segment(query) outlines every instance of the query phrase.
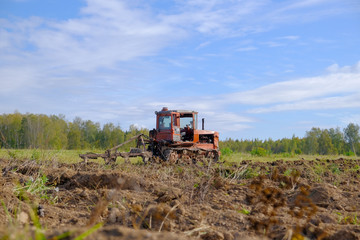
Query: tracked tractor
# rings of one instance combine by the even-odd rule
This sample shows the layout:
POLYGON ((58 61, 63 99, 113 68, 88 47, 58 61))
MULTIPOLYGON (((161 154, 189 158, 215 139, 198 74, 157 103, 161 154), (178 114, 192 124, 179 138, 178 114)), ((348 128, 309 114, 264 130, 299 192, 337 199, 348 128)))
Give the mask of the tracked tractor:
POLYGON ((141 134, 134 137, 119 145, 107 150, 104 154, 89 153, 80 155, 84 160, 93 159, 100 157, 104 158, 106 163, 114 162, 118 156, 125 158, 126 162, 131 157, 142 157, 144 162, 156 162, 165 161, 173 163, 184 162, 190 163, 204 160, 211 161, 217 161, 219 157, 219 133, 215 131, 204 130, 204 119, 202 119, 202 129, 198 130, 198 112, 186 110, 170 110, 165 107, 160 111, 156 111, 156 128, 149 131, 149 136, 141 134), (118 149, 125 144, 136 139, 136 148, 132 148, 129 152, 117 152, 118 149))

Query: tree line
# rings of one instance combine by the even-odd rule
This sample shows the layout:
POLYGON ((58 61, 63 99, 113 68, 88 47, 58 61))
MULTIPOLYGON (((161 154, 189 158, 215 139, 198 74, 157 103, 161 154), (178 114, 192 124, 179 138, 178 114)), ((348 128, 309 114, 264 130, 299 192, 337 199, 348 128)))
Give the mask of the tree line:
POLYGON ((342 130, 339 128, 322 129, 313 127, 312 129, 306 132, 305 136, 301 138, 294 136, 291 138, 285 138, 277 140, 270 139, 264 140, 255 139, 253 140, 234 140, 230 138, 220 142, 220 148, 224 150, 228 153, 235 152, 249 152, 255 155, 267 155, 272 153, 277 154, 281 153, 298 154, 304 154, 315 155, 313 154, 325 155, 332 154, 355 155, 360 153, 360 140, 359 125, 350 122, 347 127, 342 130))
POLYGON ((128 130, 124 131, 120 126, 109 123, 105 124, 101 127, 99 123, 88 120, 83 120, 77 116, 73 121, 66 121, 64 115, 52 115, 48 116, 43 114, 22 114, 16 112, 12 114, 6 114, 0 115, 0 135, 1 139, 0 144, 1 148, 25 149, 30 148, 53 149, 107 149, 125 141, 136 135, 141 133, 148 134, 148 130, 131 125, 128 130))
MULTIPOLYGON (((54 149, 105 149, 110 148, 123 142, 140 133, 148 134, 148 129, 142 128, 138 129, 135 125, 131 125, 128 130, 124 131, 120 126, 109 123, 105 124, 101 127, 99 123, 77 117, 72 121, 67 121, 64 115, 24 114, 16 112, 12 114, 4 114, 0 115, 0 135, 1 139, 0 144, 0 148, 12 148, 16 149, 29 148, 54 149)), ((338 154, 351 155, 360 153, 360 142, 359 125, 350 122, 347 127, 342 130, 339 128, 333 128, 327 129, 313 128, 307 132, 303 138, 296 137, 273 140, 270 138, 266 140, 252 139, 254 140, 234 140, 230 138, 220 142, 220 149, 224 152, 248 152, 258 155, 285 153, 294 154, 318 154, 322 155, 331 154, 338 154)), ((133 143, 129 143, 125 148, 130 146, 133 143)))

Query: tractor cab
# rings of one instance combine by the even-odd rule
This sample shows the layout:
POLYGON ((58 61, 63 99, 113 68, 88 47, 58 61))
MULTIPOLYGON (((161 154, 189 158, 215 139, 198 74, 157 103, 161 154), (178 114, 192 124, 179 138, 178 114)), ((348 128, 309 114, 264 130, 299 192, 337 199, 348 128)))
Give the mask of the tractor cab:
POLYGON ((155 114, 157 115, 156 130, 156 140, 164 140, 174 142, 179 142, 194 141, 194 132, 197 128, 197 112, 193 111, 181 110, 170 110, 164 107, 160 112, 156 111, 155 114))

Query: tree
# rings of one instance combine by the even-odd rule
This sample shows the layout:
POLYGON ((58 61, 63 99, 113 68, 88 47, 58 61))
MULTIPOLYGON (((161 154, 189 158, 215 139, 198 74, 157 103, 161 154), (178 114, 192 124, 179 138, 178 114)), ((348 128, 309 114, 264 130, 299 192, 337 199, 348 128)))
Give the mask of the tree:
POLYGON ((3 135, 4 136, 0 136, 5 138, 0 141, 0 146, 2 146, 14 148, 20 148, 22 143, 22 139, 20 135, 21 125, 22 120, 23 116, 20 113, 16 112, 13 114, 6 114, 0 115, 0 130, 3 135))
POLYGON ((305 141, 305 149, 304 149, 306 154, 314 154, 318 153, 319 147, 319 145, 318 140, 321 133, 321 132, 320 128, 312 128, 311 130, 306 132, 305 141))
POLYGON ((77 122, 73 121, 75 122, 69 124, 69 131, 67 136, 68 142, 68 149, 80 149, 81 147, 81 132, 80 127, 77 122))
POLYGON ((51 132, 49 140, 49 148, 54 149, 63 149, 67 147, 68 143, 67 144, 68 138, 67 140, 68 128, 68 124, 65 119, 65 116, 61 115, 57 116, 56 115, 52 115, 50 116, 51 124, 51 132))
POLYGON ((322 130, 318 140, 319 146, 319 154, 323 155, 330 154, 334 152, 333 147, 332 141, 327 129, 323 130, 322 130))
POLYGON ((356 146, 359 142, 360 138, 359 131, 359 125, 352 123, 350 123, 344 130, 344 134, 345 140, 348 144, 351 149, 356 156, 356 146))
POLYGON ((90 120, 86 120, 88 121, 83 121, 81 122, 82 140, 83 143, 82 144, 84 148, 92 148, 92 149, 99 146, 99 139, 98 141, 100 129, 100 124, 98 123, 94 123, 90 120))
POLYGON ((296 154, 300 154, 301 152, 300 147, 301 143, 300 145, 300 139, 294 135, 293 134, 290 144, 290 151, 293 155, 294 153, 296 154))
POLYGON ((112 134, 110 134, 114 131, 115 127, 112 123, 108 123, 104 125, 100 135, 101 135, 100 143, 102 148, 107 148, 111 146, 111 147, 115 146, 114 141, 114 139, 112 139, 112 134))
POLYGON ((27 114, 22 118, 20 134, 23 139, 23 147, 26 148, 38 148, 42 147, 43 141, 43 136, 42 134, 44 130, 44 127, 40 120, 40 116, 33 114, 27 114))
POLYGON ((344 153, 345 149, 344 148, 344 136, 339 127, 335 128, 337 129, 331 128, 329 130, 329 135, 331 139, 332 143, 334 147, 334 153, 336 154, 340 154, 344 153))

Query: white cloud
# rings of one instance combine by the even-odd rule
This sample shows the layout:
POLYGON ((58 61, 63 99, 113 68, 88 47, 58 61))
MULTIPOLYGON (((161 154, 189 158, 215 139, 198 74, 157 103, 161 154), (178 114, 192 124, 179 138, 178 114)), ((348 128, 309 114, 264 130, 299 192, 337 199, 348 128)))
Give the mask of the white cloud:
MULTIPOLYGON (((72 77, 77 83, 101 74, 101 69, 105 68, 116 72, 122 71, 121 63, 133 61, 140 57, 151 56, 170 44, 175 40, 183 39, 184 31, 157 18, 145 10, 131 8, 121 1, 109 0, 110 1, 88 0, 86 7, 81 10, 82 14, 80 17, 69 19, 65 21, 49 21, 35 16, 27 19, 1 20, 2 25, 0 42, 1 58, 0 72, 2 73, 0 81, 3 87, 0 91, 5 92, 47 85, 51 81, 61 85, 64 77, 72 77)), ((123 85, 128 85, 128 79, 116 79, 122 81, 123 85)))
POLYGON ((287 36, 279 37, 278 39, 293 40, 298 40, 299 38, 299 36, 289 35, 291 36, 287 36))
POLYGON ((319 99, 315 99, 309 100, 299 101, 292 103, 277 104, 273 106, 262 108, 256 108, 249 111, 250 113, 254 113, 261 114, 259 113, 279 112, 283 111, 302 110, 318 110, 335 109, 356 108, 360 108, 360 93, 355 95, 348 96, 342 97, 327 97, 319 99))
POLYGON ((257 113, 292 110, 345 108, 360 107, 360 61, 352 66, 348 66, 340 67, 336 65, 332 65, 328 69, 330 73, 322 76, 298 79, 290 81, 279 82, 263 86, 253 90, 235 93, 224 96, 223 103, 236 103, 252 105, 266 105, 266 107, 258 108, 252 110, 249 112, 257 113), (272 106, 270 104, 277 104, 272 106))
POLYGON ((360 60, 359 62, 353 65, 354 66, 349 66, 339 67, 339 65, 338 64, 334 64, 330 66, 327 68, 328 72, 333 73, 340 73, 353 74, 360 73, 360 60))
POLYGON ((315 0, 293 1, 289 0, 287 1, 273 1, 272 4, 273 7, 263 14, 260 18, 264 21, 266 21, 272 25, 281 24, 311 22, 331 16, 353 12, 359 12, 359 8, 355 6, 350 6, 356 4, 349 4, 349 1, 333 0, 315 0))
MULTIPOLYGON (((154 15, 151 9, 130 6, 123 1, 111 0, 107 1, 95 0, 88 0, 86 6, 81 9, 81 16, 63 21, 49 21, 36 17, 25 19, 19 19, 12 22, 1 20, 2 25, 0 43, 0 49, 5 49, 2 58, 6 60, 7 65, 18 66, 18 62, 13 56, 21 56, 24 66, 40 73, 47 72, 51 69, 65 74, 74 75, 74 71, 92 72, 99 68, 116 68, 118 63, 124 61, 130 61, 141 57, 154 55, 167 46, 177 40, 182 39, 195 30, 205 34, 218 34, 224 37, 236 34, 247 34, 253 32, 265 30, 269 19, 262 17, 260 21, 250 20, 252 15, 267 11, 268 1, 252 1, 248 0, 227 2, 221 1, 204 1, 196 0, 179 2, 177 10, 167 15, 154 15)), ((322 3, 318 1, 307 1, 300 6, 322 3)), ((256 50, 251 46, 237 49, 241 51, 256 50)), ((272 47, 281 46, 277 42, 268 42, 267 44, 272 47)), ((300 4, 287 2, 288 8, 293 8, 300 4)), ((199 48, 206 46, 210 41, 199 44, 199 48)), ((297 36, 287 36, 292 39, 297 36)), ((275 10, 270 8, 270 12, 275 10)))
POLYGON ((179 12, 175 14, 162 16, 165 21, 189 30, 190 31, 196 31, 205 34, 219 34, 223 36, 235 35, 259 31, 259 27, 250 23, 252 21, 248 21, 248 16, 261 9, 268 2, 264 0, 258 1, 243 0, 245 1, 212 1, 193 0, 189 1, 179 1, 179 12), (233 24, 237 24, 237 26, 233 26, 233 24), (242 20, 245 23, 241 23, 242 20))
POLYGON ((270 41, 268 42, 264 42, 261 44, 265 45, 269 47, 277 47, 284 46, 284 44, 278 42, 270 41))
POLYGON ((248 47, 238 48, 236 51, 244 52, 249 51, 253 51, 258 49, 255 47, 250 46, 248 47))
POLYGON ((290 1, 289 4, 288 4, 282 8, 281 8, 278 10, 279 12, 292 10, 297 9, 312 7, 316 6, 323 3, 328 3, 332 1, 332 0, 305 0, 301 1, 297 1, 297 2, 290 1))
POLYGON ((196 50, 203 48, 207 46, 212 42, 209 41, 205 41, 207 42, 204 42, 198 45, 198 47, 196 47, 196 50))

